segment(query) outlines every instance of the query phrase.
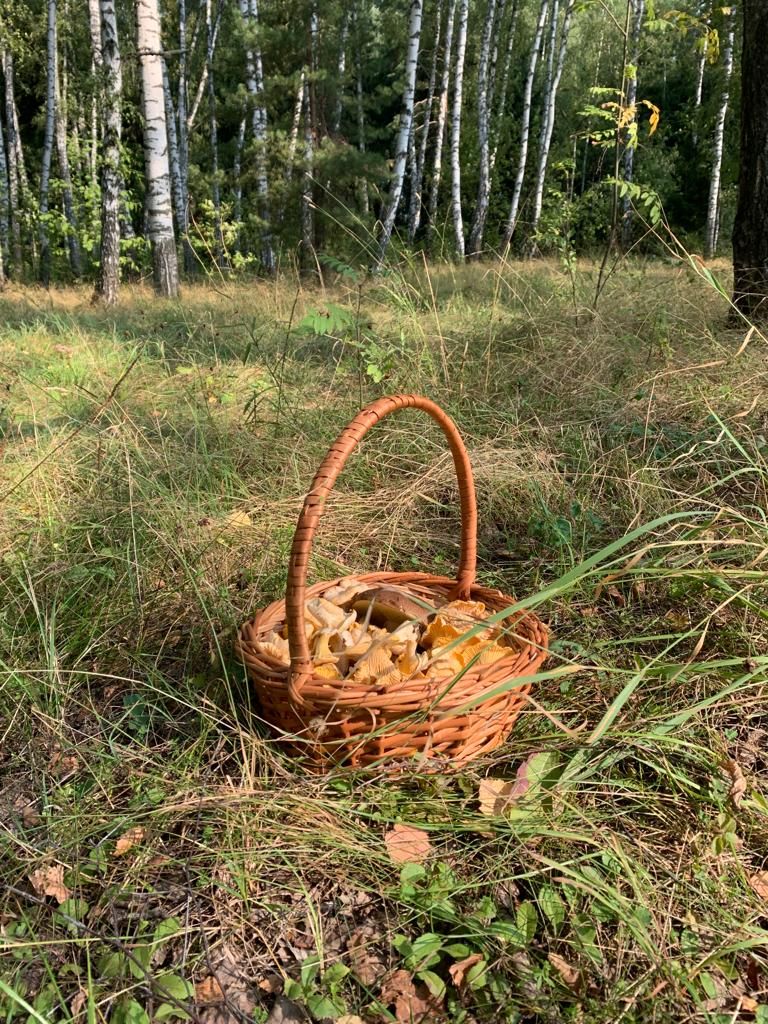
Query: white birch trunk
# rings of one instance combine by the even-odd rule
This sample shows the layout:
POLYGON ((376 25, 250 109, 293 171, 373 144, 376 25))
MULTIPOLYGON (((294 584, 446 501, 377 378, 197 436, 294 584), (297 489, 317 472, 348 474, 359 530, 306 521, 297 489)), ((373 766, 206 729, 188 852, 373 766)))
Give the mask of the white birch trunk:
POLYGON ((288 155, 286 171, 286 180, 291 177, 294 161, 295 163, 298 144, 298 140, 302 117, 302 113, 304 105, 304 100, 306 77, 306 68, 303 68, 300 74, 294 107, 289 138, 288 155))
POLYGON ((481 249, 490 196, 490 156, 489 79, 491 64, 491 47, 496 14, 495 0, 488 0, 488 4, 481 37, 478 71, 477 126, 479 157, 479 173, 477 201, 469 238, 470 256, 478 256, 481 249))
POLYGON ((148 222, 147 227, 153 257, 154 285, 159 294, 168 297, 177 297, 179 287, 178 266, 173 224, 167 130, 163 89, 161 54, 162 50, 160 22, 157 0, 136 0, 137 42, 141 70, 142 104, 144 119, 144 144, 147 190, 146 205, 148 222))
MULTIPOLYGON (((252 106, 251 121, 254 140, 256 148, 255 157, 256 184, 259 202, 259 214, 262 222, 261 239, 261 258, 264 269, 270 273, 274 273, 275 263, 270 227, 269 184, 267 162, 267 137, 268 125, 267 114, 264 98, 264 79, 262 53, 259 44, 251 42, 246 50, 246 86, 252 106)), ((253 32, 257 31, 259 16, 257 0, 240 0, 240 10, 247 27, 253 32)))
POLYGON ((432 117, 442 23, 443 0, 438 0, 436 7, 435 29, 427 97, 424 109, 419 143, 415 151, 415 161, 412 174, 408 231, 409 245, 413 243, 420 224, 423 205, 422 198, 424 171, 432 117))
POLYGON ((47 217, 49 210, 49 194, 51 165, 55 134, 56 106, 57 56, 56 19, 56 0, 47 0, 47 66, 46 89, 45 125, 42 155, 39 204, 40 274, 41 281, 46 288, 50 282, 51 259, 48 232, 47 217))
POLYGON ((88 164, 92 185, 96 185, 98 178, 99 113, 99 105, 97 100, 102 84, 101 78, 102 58, 101 23, 100 5, 99 0, 88 0, 90 38, 91 42, 91 69, 96 85, 91 103, 90 118, 90 149, 88 155, 88 164))
POLYGON ((11 51, 3 48, 2 61, 5 86, 5 105, 7 140, 6 158, 8 167, 8 189, 11 268, 14 277, 19 278, 23 275, 23 256, 21 232, 20 185, 18 163, 18 147, 16 137, 14 86, 14 66, 11 51))
POLYGON ((9 206, 8 171, 3 126, 0 117, 0 289, 5 285, 5 259, 8 252, 9 232, 9 206))
POLYGON ((438 110, 428 212, 428 247, 431 247, 436 229, 436 222, 442 171, 442 157, 447 119, 453 38, 456 12, 458 0, 449 0, 444 47, 444 56, 438 103, 438 110))
MULTIPOLYGON (((206 59, 204 63, 200 78, 192 105, 187 117, 186 125, 188 135, 192 130, 196 120, 203 97, 206 91, 208 76, 208 63, 206 59)), ((222 16, 223 6, 221 3, 217 9, 216 17, 213 24, 213 48, 215 51, 222 16)), ((195 37, 196 33, 193 33, 193 47, 195 37)))
POLYGON ((241 231, 243 210, 242 209, 242 159, 246 134, 247 120, 245 112, 239 122, 233 166, 234 188, 234 206, 233 211, 234 219, 238 227, 238 239, 237 243, 238 251, 241 247, 241 231))
POLYGON ((104 133, 101 173, 101 237, 99 269, 94 298, 113 306, 118 300, 120 273, 120 194, 121 184, 120 149, 122 130, 122 69, 117 26, 116 0, 100 0, 100 51, 103 57, 104 85, 102 104, 104 133))
POLYGON ((459 16, 456 57, 454 72, 454 84, 450 139, 451 173, 451 208, 457 254, 463 259, 465 253, 465 246, 461 198, 461 172, 460 151, 464 69, 467 35, 469 0, 459 0, 459 16))
POLYGON ((223 268, 226 262, 222 227, 221 186, 219 172, 218 127, 213 63, 215 46, 214 25, 212 10, 212 0, 206 0, 205 6, 206 26, 206 72, 209 108, 209 142, 211 154, 211 193, 214 223, 214 257, 217 267, 223 268))
POLYGON ((510 18, 501 84, 499 91, 499 99, 498 108, 495 115, 492 136, 492 146, 490 158, 490 170, 492 179, 497 157, 507 102, 511 64, 515 41, 519 6, 518 1, 514 0, 513 6, 510 18))
POLYGON ((423 0, 411 0, 408 30, 408 40, 405 64, 405 82, 390 190, 382 219, 382 227, 374 269, 380 269, 389 246, 402 193, 410 138, 412 128, 415 88, 421 30, 423 7, 423 0))
MULTIPOLYGON (((534 193, 531 232, 535 236, 541 214, 547 167, 555 119, 557 96, 564 66, 573 14, 575 7, 575 0, 570 0, 564 15, 556 64, 553 73, 549 65, 544 101, 543 123, 541 128, 536 181, 534 193)), ((554 0, 553 13, 553 27, 557 27, 559 1, 554 0)), ((554 54, 555 42, 554 31, 551 43, 551 54, 554 54)))
POLYGON ((169 154, 169 162, 174 213, 176 218, 176 225, 179 235, 183 233, 182 221, 184 206, 181 177, 181 166, 179 152, 176 115, 166 60, 162 57, 163 90, 168 138, 169 154))
POLYGON ((304 166, 300 210, 302 238, 300 264, 303 272, 312 272, 314 268, 314 228, 313 181, 314 139, 313 140, 311 99, 308 76, 304 74, 303 79, 304 158, 304 166))
POLYGON ((186 0, 178 0, 178 27, 179 49, 177 108, 180 208, 178 214, 179 231, 181 236, 184 269, 187 274, 193 274, 196 266, 194 252, 189 239, 189 207, 188 186, 189 174, 188 117, 187 31, 186 0))
POLYGON ((517 223, 520 201, 527 162, 529 142, 533 84, 541 47, 541 43, 548 10, 549 0, 542 0, 535 29, 524 87, 519 157, 510 210, 505 229, 503 243, 505 249, 509 247, 517 223))
POLYGON ((709 259, 713 258, 716 252, 718 229, 721 173, 725 125, 730 95, 730 84, 733 68, 734 28, 734 13, 728 15, 726 42, 723 51, 723 68, 724 80, 715 125, 713 144, 713 153, 705 235, 705 256, 709 259))
POLYGON ((67 122, 65 93, 60 91, 56 81, 57 91, 55 114, 55 136, 58 164, 63 186, 62 199, 65 219, 67 223, 67 244, 71 269, 75 278, 82 277, 82 264, 76 213, 73 200, 71 171, 67 146, 67 122))
MULTIPOLYGON (((645 0, 627 0, 632 6, 634 15, 631 32, 630 53, 630 62, 633 66, 634 73, 627 83, 625 106, 631 108, 635 107, 637 96, 637 76, 642 25, 645 9, 645 0)), ((632 229, 632 211, 630 197, 626 196, 622 201, 622 242, 625 248, 631 243, 632 229)), ((630 184, 633 180, 635 146, 627 146, 623 156, 623 179, 630 184)))

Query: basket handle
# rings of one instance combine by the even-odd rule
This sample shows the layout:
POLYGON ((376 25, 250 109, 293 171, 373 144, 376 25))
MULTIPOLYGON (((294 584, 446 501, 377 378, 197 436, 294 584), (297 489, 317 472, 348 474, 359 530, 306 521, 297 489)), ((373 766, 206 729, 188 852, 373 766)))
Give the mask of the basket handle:
POLYGON ((290 697, 297 703, 302 704, 301 688, 313 669, 305 628, 306 576, 313 540, 326 499, 353 449, 369 430, 392 413, 404 408, 418 408, 430 415, 443 430, 452 453, 459 486, 461 506, 461 548, 457 581, 454 593, 456 597, 468 597, 476 574, 477 534, 477 506, 472 470, 467 451, 457 428, 449 416, 435 402, 417 395, 397 395, 378 399, 360 412, 339 435, 322 462, 307 493, 294 536, 290 555, 286 593, 286 621, 291 663, 289 682, 290 697))

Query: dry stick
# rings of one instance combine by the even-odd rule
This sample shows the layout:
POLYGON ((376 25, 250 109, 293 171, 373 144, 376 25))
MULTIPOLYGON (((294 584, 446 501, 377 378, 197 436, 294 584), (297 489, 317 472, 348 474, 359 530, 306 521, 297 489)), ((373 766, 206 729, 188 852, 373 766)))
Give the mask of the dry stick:
MULTIPOLYGON (((199 1016, 190 1010, 189 1004, 175 997, 164 988, 161 980, 156 977, 151 970, 145 967, 124 942, 116 937, 106 936, 94 928, 58 908, 57 913, 68 923, 82 931, 112 946, 124 956, 142 972, 143 979, 155 986, 156 992, 165 1000, 184 1012, 185 1016, 192 1020, 194 1024, 201 1024, 199 1016)), ((12 885, 6 885, 6 891, 44 908, 50 906, 45 900, 12 885)))
POLYGON ((57 453, 71 442, 77 435, 94 422, 97 417, 111 404, 119 388, 138 361, 142 351, 140 348, 139 350, 121 374, 111 389, 106 398, 96 409, 89 418, 78 426, 24 474, 5 492, 0 497, 0 502, 4 501, 13 493, 28 479, 32 476, 49 460, 57 453))

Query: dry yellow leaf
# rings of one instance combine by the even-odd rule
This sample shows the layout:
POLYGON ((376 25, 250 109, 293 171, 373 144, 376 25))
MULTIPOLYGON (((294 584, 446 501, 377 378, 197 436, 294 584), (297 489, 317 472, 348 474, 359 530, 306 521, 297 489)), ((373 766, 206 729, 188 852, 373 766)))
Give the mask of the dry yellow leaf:
POLYGON ((43 896, 50 896, 55 898, 60 905, 72 896, 72 892, 64 883, 64 865, 54 864, 37 869, 28 876, 30 883, 37 894, 43 896))
POLYGON ((210 974, 195 985, 195 1003, 198 1005, 207 1005, 221 1002, 225 999, 225 994, 221 985, 217 978, 210 974))
POLYGON ((571 965, 562 957, 558 953, 550 952, 548 955, 548 960, 556 970, 567 987, 571 989, 577 989, 580 984, 580 975, 578 970, 571 965))
POLYGON ((762 870, 750 876, 748 880, 750 885, 758 896, 768 903, 768 870, 762 870))
POLYGON ((431 844, 427 833, 420 829, 403 824, 397 824, 386 833, 384 838, 388 853, 392 862, 396 864, 409 863, 421 863, 428 857, 431 851, 431 844))
POLYGON ((222 518, 219 525, 225 529, 230 529, 234 530, 248 528, 253 525, 251 518, 248 514, 240 510, 233 510, 222 518))
POLYGON ((114 856, 119 857, 124 855, 129 852, 132 848, 142 842, 145 836, 145 831, 143 827, 139 826, 134 826, 121 835, 117 840, 114 852, 114 856))
POLYGON ((735 808, 739 807, 743 799, 747 789, 747 783, 740 766, 735 760, 729 759, 725 761, 725 768, 731 781, 729 796, 735 808))
POLYGON ((482 953, 475 953, 453 964, 449 968, 449 974, 454 984, 457 988, 461 988, 465 981, 466 975, 469 970, 483 959, 482 953))

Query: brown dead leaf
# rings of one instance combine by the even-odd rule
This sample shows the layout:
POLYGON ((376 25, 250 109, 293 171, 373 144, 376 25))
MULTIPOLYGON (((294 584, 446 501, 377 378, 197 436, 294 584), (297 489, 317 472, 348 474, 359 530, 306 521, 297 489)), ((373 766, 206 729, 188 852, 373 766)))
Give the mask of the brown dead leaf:
POLYGON ((768 903, 768 870, 764 870, 751 875, 748 880, 750 885, 758 896, 768 903))
POLYGON ((384 838, 388 853, 392 862, 396 864, 411 863, 421 863, 428 857, 431 851, 431 844, 427 833, 420 829, 398 823, 386 833, 384 838))
POLYGON ((37 895, 54 897, 60 905, 72 896, 72 892, 64 883, 64 865, 56 864, 40 868, 30 874, 28 878, 37 895))
POLYGON ((737 761, 731 759, 727 759, 724 764, 725 769, 731 781, 731 786, 729 792, 729 797, 734 807, 739 808, 747 789, 747 783, 740 766, 737 761))
POLYGON ((756 1013, 759 1007, 759 1003, 754 999, 748 996, 741 996, 739 1009, 748 1013, 756 1013))
POLYGON ((550 952, 548 955, 548 960, 556 970, 567 987, 574 990, 580 988, 581 977, 579 971, 571 965, 562 957, 558 953, 550 952))
POLYGON ((77 771, 79 767, 79 761, 75 753, 63 751, 57 743, 52 749, 49 761, 48 768, 50 772, 58 777, 71 774, 77 771))
POLYGON ((400 1024, 429 1024, 434 1021, 440 1004, 423 985, 416 985, 408 971, 400 969, 392 972, 384 981, 381 989, 380 1000, 385 1006, 394 1006, 395 1019, 400 1024))
POLYGON ((225 998, 225 994, 221 985, 217 978, 213 975, 209 975, 198 982, 195 986, 195 1001, 196 1005, 207 1005, 222 1002, 225 998))
POLYGON ((117 840, 114 852, 114 857, 119 857, 124 855, 129 852, 132 848, 142 842, 145 836, 145 831, 143 827, 139 826, 134 826, 121 835, 117 840))
POLYGON ((70 1011, 73 1018, 77 1017, 83 1010, 88 999, 88 994, 86 990, 81 987, 70 1002, 70 1011))
POLYGON ((686 615, 674 609, 671 609, 665 613, 664 618, 668 622, 676 629, 680 631, 687 630, 690 625, 690 621, 686 615))
POLYGON ((583 605, 578 610, 580 615, 585 618, 597 617, 600 613, 598 607, 594 605, 583 605))
POLYGON ((41 818, 37 808, 37 801, 33 799, 31 800, 22 794, 14 802, 13 806, 15 811, 21 815, 22 822, 25 828, 33 827, 41 823, 41 818))
POLYGON ((466 975, 470 968, 481 961, 483 958, 481 954, 477 953, 471 955, 464 959, 453 964, 449 968, 449 973, 454 984, 457 988, 461 988, 465 981, 466 975))
POLYGON ((364 925, 353 932, 347 942, 347 952, 351 969, 358 980, 367 987, 373 987, 386 972, 385 964, 380 958, 375 949, 376 929, 370 925, 364 925))
POLYGON ((336 1024, 365 1024, 362 1018, 353 1014, 345 1014, 336 1019, 336 1024))

